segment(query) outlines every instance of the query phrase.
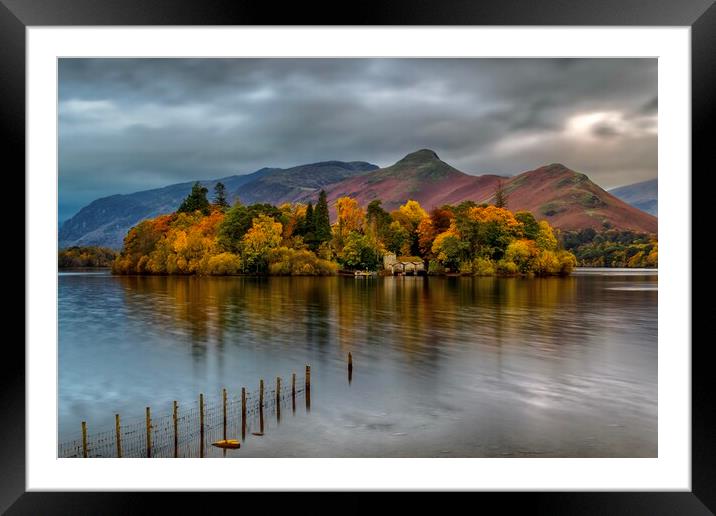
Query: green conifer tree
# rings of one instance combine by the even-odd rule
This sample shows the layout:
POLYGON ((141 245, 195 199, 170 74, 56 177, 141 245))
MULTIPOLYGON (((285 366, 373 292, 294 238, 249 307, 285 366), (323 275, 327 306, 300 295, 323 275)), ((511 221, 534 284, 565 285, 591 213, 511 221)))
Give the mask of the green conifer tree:
POLYGON ((315 240, 318 245, 331 239, 331 230, 328 206, 326 194, 324 190, 321 190, 313 215, 314 221, 314 230, 315 240))
POLYGON ((205 214, 209 214, 209 203, 206 196, 208 189, 204 187, 197 181, 192 187, 190 194, 184 200, 177 211, 191 213, 198 210, 205 214))
POLYGON ((225 192, 225 185, 218 181, 214 188, 214 204, 218 206, 223 209, 229 207, 229 203, 226 199, 225 192))

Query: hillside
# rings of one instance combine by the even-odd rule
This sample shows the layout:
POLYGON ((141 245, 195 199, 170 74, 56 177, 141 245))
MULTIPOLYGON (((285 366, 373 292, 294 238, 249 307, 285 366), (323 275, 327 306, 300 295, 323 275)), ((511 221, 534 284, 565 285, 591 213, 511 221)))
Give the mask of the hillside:
POLYGON ((249 204, 267 202, 278 205, 284 202, 293 202, 305 196, 307 192, 313 193, 333 183, 349 178, 359 176, 379 168, 375 165, 364 162, 350 162, 328 161, 312 164, 299 166, 286 169, 275 169, 270 173, 241 185, 230 191, 244 204, 249 204))
MULTIPOLYGON (((193 182, 186 182, 155 189, 97 199, 82 209, 59 228, 59 248, 94 245, 119 249, 128 230, 142 220, 155 217, 160 214, 175 211, 190 191, 193 182)), ((277 203, 290 201, 308 191, 314 191, 330 183, 379 168, 371 163, 330 161, 299 166, 288 169, 264 168, 250 174, 232 176, 200 183, 209 189, 210 197, 216 183, 220 181, 225 185, 228 199, 232 203, 238 198, 242 203, 269 202, 277 203)))
MULTIPOLYGON (((285 169, 265 168, 250 174, 223 178, 230 203, 238 199, 245 204, 264 202, 278 205, 284 202, 315 202, 321 189, 326 189, 330 205, 340 196, 351 196, 364 206, 374 199, 382 199, 384 209, 393 210, 409 199, 417 200, 427 210, 445 204, 456 204, 462 201, 491 202, 500 181, 508 197, 507 207, 511 210, 529 210, 558 229, 577 230, 588 228, 600 230, 609 228, 657 233, 657 218, 629 204, 595 184, 585 175, 574 171, 561 164, 548 165, 510 177, 491 175, 470 175, 458 170, 441 160, 433 150, 423 149, 408 155, 389 167, 381 168, 366 162, 348 162, 330 161, 299 166, 285 169)), ((191 182, 125 195, 115 195, 94 201, 62 225, 59 234, 60 248, 76 245, 96 245, 119 249, 128 230, 142 220, 174 211, 191 189, 191 182)), ((217 180, 201 182, 211 192, 217 180)))
MULTIPOLYGON (((361 205, 366 205, 373 199, 382 199, 384 209, 393 210, 410 198, 427 208, 449 203, 456 203, 468 199, 483 199, 492 194, 501 178, 495 175, 472 176, 459 171, 441 160, 433 150, 423 149, 408 155, 393 165, 364 175, 339 182, 326 189, 329 203, 342 196, 350 196, 356 198, 361 205)), ((316 193, 305 196, 303 200, 315 199, 316 193)))
MULTIPOLYGON (((511 177, 491 175, 474 176, 461 172, 439 159, 435 152, 424 149, 408 155, 393 165, 361 176, 348 179, 330 186, 327 190, 329 204, 344 195, 355 197, 362 206, 377 198, 382 198, 384 209, 394 209, 409 199, 417 200, 426 210, 445 204, 454 204, 468 199, 478 203, 491 201, 499 182, 503 181, 503 187, 508 196, 507 208, 511 210, 527 210, 533 212, 537 218, 545 218, 555 227, 566 230, 592 228, 599 230, 609 227, 653 233, 657 232, 657 218, 627 204, 594 183, 585 175, 574 171, 561 164, 552 164, 511 177)), ((314 199, 316 194, 310 194, 303 199, 314 199)))
POLYGON ((658 178, 646 181, 632 184, 608 190, 611 194, 631 205, 646 212, 656 216, 658 208, 658 178))
POLYGON ((585 175, 574 171, 561 164, 551 164, 513 177, 504 185, 508 196, 508 208, 529 210, 539 218, 544 217, 554 226, 566 230, 573 230, 591 228, 598 230, 611 228, 651 233, 657 233, 657 218, 628 204, 607 192, 593 182, 585 175))

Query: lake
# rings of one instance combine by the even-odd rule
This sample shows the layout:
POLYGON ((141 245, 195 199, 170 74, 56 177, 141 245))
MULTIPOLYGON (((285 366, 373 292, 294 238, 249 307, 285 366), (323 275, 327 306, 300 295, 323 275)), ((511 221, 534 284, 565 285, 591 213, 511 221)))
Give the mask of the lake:
POLYGON ((180 277, 114 276, 103 270, 59 273, 59 441, 77 438, 83 419, 91 432, 113 430, 115 412, 127 420, 141 420, 147 405, 158 415, 171 414, 173 399, 185 406, 196 403, 199 393, 218 400, 224 387, 233 397, 244 387, 254 392, 261 377, 271 386, 279 375, 286 383, 294 371, 302 378, 305 364, 311 364, 311 409, 285 413, 279 422, 268 416, 264 436, 249 435, 241 448, 226 455, 236 457, 657 457, 657 271, 578 269, 570 278, 389 277, 385 278, 322 277, 180 277), (351 351, 354 365, 350 384, 345 360, 351 351))

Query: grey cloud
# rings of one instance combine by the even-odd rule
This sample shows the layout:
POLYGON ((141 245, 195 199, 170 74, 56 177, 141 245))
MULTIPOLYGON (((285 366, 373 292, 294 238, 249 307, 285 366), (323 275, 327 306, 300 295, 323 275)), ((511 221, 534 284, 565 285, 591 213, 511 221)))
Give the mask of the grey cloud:
POLYGON ((605 125, 593 127, 591 133, 599 137, 578 151, 563 130, 570 117, 588 112, 619 112, 637 118, 655 114, 657 61, 653 59, 61 59, 59 66, 60 134, 60 216, 61 220, 97 197, 197 179, 251 172, 264 166, 287 166, 332 159, 370 161, 384 167, 417 148, 432 147, 445 160, 467 172, 514 174, 556 160, 583 171, 602 186, 656 176, 656 135, 618 133, 605 125), (506 139, 533 134, 545 136, 547 148, 529 148, 507 155, 497 149, 506 139), (608 154, 601 145, 611 145, 608 154))
POLYGON ((619 130, 611 124, 604 122, 593 125, 591 129, 592 134, 599 137, 606 138, 612 138, 620 135, 621 134, 619 130))

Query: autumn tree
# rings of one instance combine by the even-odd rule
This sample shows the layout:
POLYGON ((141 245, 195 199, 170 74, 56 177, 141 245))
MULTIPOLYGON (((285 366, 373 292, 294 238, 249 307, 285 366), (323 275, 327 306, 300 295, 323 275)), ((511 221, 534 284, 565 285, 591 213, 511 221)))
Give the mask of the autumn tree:
POLYGON ((546 220, 540 220, 539 223, 539 231, 535 239, 537 245, 540 249, 549 250, 556 250, 557 248, 558 242, 553 232, 552 228, 546 220))
POLYGON ((375 199, 368 204, 366 211, 366 219, 367 231, 373 235, 373 237, 380 240, 384 238, 388 227, 392 220, 390 214, 382 208, 382 201, 378 199, 375 199))
POLYGON ((515 219, 522 224, 520 232, 523 237, 529 239, 534 240, 538 237, 540 230, 539 224, 531 212, 527 211, 518 211, 514 213, 515 219))
POLYGON ((416 200, 409 200, 391 213, 391 217, 402 225, 408 231, 410 242, 409 248, 405 254, 410 254, 414 255, 420 253, 417 230, 418 226, 422 220, 429 216, 416 200))
POLYGON ((244 263, 246 269, 251 270, 256 273, 263 272, 267 269, 269 252, 273 249, 279 247, 282 237, 282 224, 271 217, 261 214, 253 220, 252 225, 242 238, 242 256, 244 263))
POLYGON ((348 233, 345 239, 345 244, 338 257, 344 265, 351 269, 359 269, 376 270, 380 262, 380 256, 379 251, 373 244, 368 236, 355 231, 348 233))
POLYGON ((217 182, 214 188, 214 204, 221 209, 225 209, 229 207, 229 204, 226 198, 225 193, 225 186, 222 182, 217 182))
POLYGON ((403 255, 410 254, 411 246, 411 235, 405 227, 398 221, 392 221, 388 227, 384 239, 384 244, 386 249, 398 255, 403 255))
POLYGON ((350 197, 345 196, 337 199, 335 204, 337 214, 336 229, 336 233, 339 250, 342 246, 344 240, 350 232, 361 232, 365 221, 365 213, 356 200, 350 197))
POLYGON ((267 203, 259 204, 253 204, 247 206, 237 203, 227 211, 225 216, 218 230, 218 242, 224 249, 235 253, 239 253, 241 249, 241 241, 243 237, 252 225, 253 219, 261 215, 271 217, 277 220, 281 218, 282 214, 279 209, 272 205, 267 203))
POLYGON ((183 212, 190 213, 198 210, 204 214, 208 214, 210 210, 209 206, 210 206, 206 196, 208 191, 206 187, 201 186, 200 182, 196 182, 192 187, 190 194, 185 198, 177 210, 177 212, 183 212))
POLYGON ((281 221, 283 225, 283 236, 284 240, 287 240, 297 236, 302 237, 305 224, 305 219, 307 207, 303 204, 284 203, 279 208, 282 214, 280 222, 281 221))
POLYGON ((409 221, 414 231, 420 222, 422 220, 428 216, 428 215, 419 203, 414 200, 409 200, 398 208, 399 213, 405 216, 405 219, 409 221))
POLYGON ((448 230, 438 235, 433 242, 432 251, 438 262, 445 267, 455 270, 459 268, 461 262, 465 260, 466 254, 468 250, 468 244, 461 237, 457 227, 453 224, 448 230))
POLYGON ((432 247, 433 242, 436 236, 441 233, 448 230, 453 219, 453 213, 448 208, 442 207, 431 210, 429 217, 423 218, 417 228, 418 242, 418 247, 422 256, 429 260, 433 258, 432 247))
POLYGON ((517 235, 520 225, 511 212, 504 208, 489 205, 485 207, 478 206, 469 208, 460 216, 456 216, 456 227, 461 237, 468 244, 470 255, 475 256, 480 256, 498 259, 502 257, 508 245, 517 235))

